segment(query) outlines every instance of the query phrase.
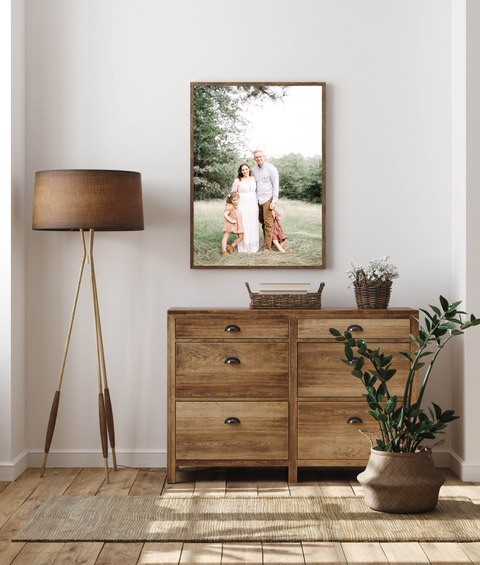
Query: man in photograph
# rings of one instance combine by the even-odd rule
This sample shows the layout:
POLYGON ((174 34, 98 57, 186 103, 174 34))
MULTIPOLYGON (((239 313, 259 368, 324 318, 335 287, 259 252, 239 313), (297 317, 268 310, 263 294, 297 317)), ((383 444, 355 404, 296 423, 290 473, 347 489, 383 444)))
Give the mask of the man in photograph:
POLYGON ((259 210, 259 220, 262 225, 264 236, 264 250, 267 251, 271 250, 272 242, 272 235, 274 218, 272 212, 276 207, 279 194, 279 177, 277 169, 271 164, 266 162, 264 152, 257 149, 254 153, 254 159, 257 165, 252 169, 252 173, 256 181, 256 187, 259 210))

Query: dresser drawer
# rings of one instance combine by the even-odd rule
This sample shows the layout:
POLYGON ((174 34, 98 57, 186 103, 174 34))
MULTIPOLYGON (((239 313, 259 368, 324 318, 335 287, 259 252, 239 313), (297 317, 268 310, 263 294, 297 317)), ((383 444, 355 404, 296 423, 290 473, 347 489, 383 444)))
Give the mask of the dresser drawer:
POLYGON ((180 402, 176 402, 176 458, 190 460, 232 460, 283 460, 288 458, 288 402, 180 402), (236 418, 240 423, 225 423, 228 418, 236 418))
POLYGON ((220 398, 249 397, 288 397, 288 344, 259 342, 255 343, 222 342, 206 343, 189 343, 176 343, 176 397, 216 397, 220 398))
POLYGON ((359 430, 369 430, 378 434, 378 424, 367 411, 367 404, 363 402, 298 402, 298 458, 302 460, 324 460, 343 462, 338 464, 352 465, 361 464, 368 459, 371 447, 368 439, 361 434, 359 430), (363 423, 347 423, 350 418, 360 418, 363 423))
MULTIPOLYGON (((343 344, 336 342, 324 342, 320 343, 304 342, 298 344, 298 397, 351 397, 360 396, 366 392, 361 380, 351 375, 351 370, 340 360, 345 358, 343 344)), ((410 353, 410 343, 390 343, 372 342, 367 344, 371 350, 381 347, 382 352, 394 355, 392 365, 398 371, 388 383, 389 391, 391 395, 403 396, 406 379, 410 368, 410 363, 405 357, 399 354, 400 351, 410 353)), ((364 370, 371 371, 371 365, 365 360, 364 370)))
POLYGON ((328 339, 334 339, 330 333, 328 328, 334 328, 342 332, 346 331, 349 327, 356 326, 356 331, 352 331, 352 336, 356 339, 362 338, 369 339, 394 339, 409 340, 410 330, 410 318, 390 319, 356 319, 352 318, 336 319, 331 318, 327 319, 315 318, 309 319, 303 318, 298 321, 298 338, 328 339))
POLYGON ((233 315, 228 316, 197 318, 177 318, 175 326, 175 335, 177 339, 288 339, 289 333, 288 329, 289 327, 288 318, 284 317, 274 317, 244 318, 233 315))

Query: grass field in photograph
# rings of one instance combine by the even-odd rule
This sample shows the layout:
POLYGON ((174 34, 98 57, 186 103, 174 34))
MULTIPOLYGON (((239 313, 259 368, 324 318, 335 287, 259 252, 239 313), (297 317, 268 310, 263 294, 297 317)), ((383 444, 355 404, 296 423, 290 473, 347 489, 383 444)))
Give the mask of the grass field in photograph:
MULTIPOLYGON (((233 254, 221 255, 222 230, 224 220, 223 216, 225 204, 224 200, 194 201, 194 266, 199 267, 217 266, 222 267, 303 267, 321 266, 322 260, 322 209, 321 204, 314 204, 301 201, 283 200, 278 201, 277 208, 283 212, 281 225, 288 239, 284 247, 292 251, 287 254, 280 254, 272 244, 272 252, 263 252, 263 234, 259 223, 260 245, 260 251, 256 253, 238 253, 236 248, 233 254)), ((230 235, 229 244, 235 239, 236 235, 230 235)))

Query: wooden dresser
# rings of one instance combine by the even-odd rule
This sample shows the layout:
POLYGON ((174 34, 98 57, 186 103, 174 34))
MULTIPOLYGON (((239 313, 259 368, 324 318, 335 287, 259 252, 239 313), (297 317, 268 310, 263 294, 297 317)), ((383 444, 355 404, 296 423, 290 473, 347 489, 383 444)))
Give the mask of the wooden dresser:
POLYGON ((398 351, 411 351, 410 333, 417 333, 418 311, 406 308, 378 310, 334 309, 310 310, 274 310, 173 308, 168 311, 168 461, 167 482, 174 483, 178 466, 284 466, 289 468, 289 480, 296 483, 298 466, 365 466, 369 455, 369 443, 357 430, 364 429, 376 430, 376 423, 368 413, 362 384, 340 360, 343 356, 343 345, 332 338, 328 328, 350 329, 355 337, 365 337, 370 348, 381 346, 385 352, 394 353, 395 380, 394 393, 401 395, 410 364, 398 351))

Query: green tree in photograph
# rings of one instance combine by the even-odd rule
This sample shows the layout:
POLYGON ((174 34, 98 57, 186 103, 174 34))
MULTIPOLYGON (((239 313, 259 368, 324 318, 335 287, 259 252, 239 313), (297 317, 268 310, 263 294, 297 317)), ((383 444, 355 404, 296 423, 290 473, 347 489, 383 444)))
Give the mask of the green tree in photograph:
POLYGON ((226 189, 230 187, 236 174, 238 165, 248 149, 245 145, 244 138, 247 122, 242 112, 248 104, 268 99, 275 101, 280 100, 286 93, 286 87, 207 85, 196 85, 193 90, 193 183, 195 200, 206 200, 224 197, 226 189))
POLYGON ((281 196, 286 199, 317 203, 322 203, 322 160, 319 156, 311 157, 305 157, 300 154, 291 153, 278 158, 270 160, 278 170, 280 183, 281 196))

